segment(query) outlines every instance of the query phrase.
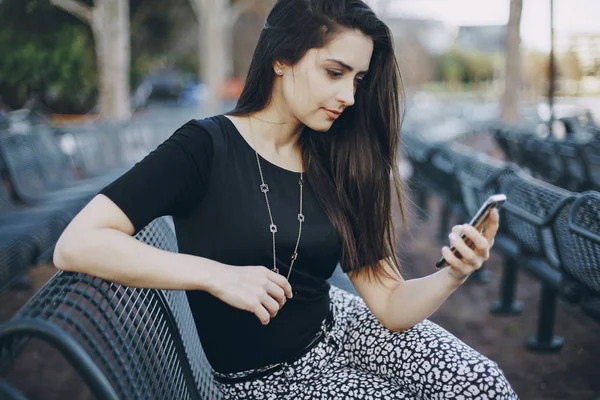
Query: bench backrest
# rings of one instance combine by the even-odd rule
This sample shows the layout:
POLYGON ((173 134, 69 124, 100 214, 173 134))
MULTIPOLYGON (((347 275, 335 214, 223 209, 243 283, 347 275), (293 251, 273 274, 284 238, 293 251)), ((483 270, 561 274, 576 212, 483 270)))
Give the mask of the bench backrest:
POLYGON ((600 192, 585 192, 577 199, 569 209, 564 211, 556 224, 558 245, 562 263, 566 271, 583 285, 597 295, 600 295, 600 192))
POLYGON ((562 208, 569 206, 576 194, 522 174, 503 185, 502 190, 508 197, 502 211, 504 222, 502 231, 518 242, 526 255, 530 256, 546 258, 551 266, 558 269, 560 263, 553 224, 562 208))
MULTIPOLYGON (((200 361, 199 344, 189 309, 184 307, 186 303, 184 293, 126 287, 83 274, 59 272, 47 282, 11 320, 0 326, 0 347, 3 351, 2 359, 17 356, 29 337, 38 337, 58 348, 80 374, 94 393, 102 398, 138 399, 158 398, 197 399, 206 397, 198 393, 207 372, 200 361)), ((165 250, 177 251, 174 232, 169 217, 162 217, 154 221, 136 235, 137 239, 165 250)))

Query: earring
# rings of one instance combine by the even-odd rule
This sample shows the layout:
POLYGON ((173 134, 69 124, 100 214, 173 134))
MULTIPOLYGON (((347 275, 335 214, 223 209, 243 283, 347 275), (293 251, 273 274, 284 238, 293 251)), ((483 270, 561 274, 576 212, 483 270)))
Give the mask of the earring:
POLYGON ((278 69, 277 72, 278 75, 282 75, 283 71, 280 69, 278 69))

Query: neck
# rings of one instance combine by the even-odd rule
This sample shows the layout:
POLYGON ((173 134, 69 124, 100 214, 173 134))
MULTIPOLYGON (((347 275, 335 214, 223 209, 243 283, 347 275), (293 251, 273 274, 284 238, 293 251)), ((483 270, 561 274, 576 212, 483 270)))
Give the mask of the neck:
POLYGON ((273 104, 279 104, 272 101, 272 105, 258 112, 252 114, 248 116, 248 123, 251 129, 252 138, 261 149, 278 154, 284 154, 292 152, 297 149, 298 142, 304 126, 299 120, 290 113, 279 110, 273 104))

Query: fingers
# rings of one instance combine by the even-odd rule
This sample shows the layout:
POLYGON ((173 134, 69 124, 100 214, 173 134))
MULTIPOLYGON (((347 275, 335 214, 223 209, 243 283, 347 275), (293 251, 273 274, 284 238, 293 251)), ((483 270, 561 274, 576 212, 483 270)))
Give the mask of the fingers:
POLYGON ((499 213, 497 209, 493 209, 489 215, 489 221, 483 234, 483 235, 490 244, 493 245, 494 239, 498 231, 499 227, 499 213))
POLYGON ((280 306, 284 304, 287 299, 284 289, 283 289, 272 281, 269 281, 266 290, 269 295, 277 301, 280 306))
POLYGON ((266 294, 261 298, 261 302, 263 305, 267 310, 269 312, 270 318, 274 318, 278 312, 281 307, 279 302, 267 294, 266 294))
POLYGON ((475 264, 477 259, 477 255, 472 249, 468 247, 464 240, 459 237, 454 231, 449 234, 450 243, 460 254, 460 256, 455 256, 458 258, 469 264, 475 264))
POLYGON ((259 319, 263 325, 267 325, 271 319, 275 317, 280 307, 279 303, 266 293, 260 298, 260 302, 253 307, 253 311, 259 319))
POLYGON ((284 276, 274 272, 270 270, 268 270, 268 278, 280 287, 285 291, 285 294, 290 300, 293 296, 292 289, 290 284, 289 282, 284 276))
POLYGON ((463 261, 456 257, 449 247, 445 246, 442 249, 442 253, 446 261, 447 261, 451 268, 455 269, 458 273, 459 277, 463 278, 467 276, 472 272, 472 268, 468 267, 463 261))
POLYGON ((259 319, 263 325, 267 325, 269 322, 271 318, 269 311, 261 304, 263 303, 258 303, 258 304, 254 306, 252 310, 254 313, 259 319))
POLYGON ((266 282, 263 283, 262 288, 264 291, 260 298, 260 302, 253 307, 253 310, 263 325, 267 325, 271 319, 275 317, 288 298, 292 298, 293 297, 291 285, 285 277, 265 267, 262 267, 266 273, 266 282))
POLYGON ((477 253, 485 257, 488 253, 490 245, 489 241, 479 232, 471 225, 466 224, 462 226, 462 230, 464 233, 467 240, 466 241, 470 240, 468 244, 470 248, 475 248, 477 253))

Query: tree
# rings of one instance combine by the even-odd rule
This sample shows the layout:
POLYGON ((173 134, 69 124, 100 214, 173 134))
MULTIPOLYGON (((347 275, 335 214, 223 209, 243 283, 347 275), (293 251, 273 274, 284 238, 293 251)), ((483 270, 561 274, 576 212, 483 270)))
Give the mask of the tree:
POLYGON ((272 4, 273 0, 239 0, 232 3, 227 0, 189 0, 200 26, 199 32, 200 76, 204 77, 208 90, 208 102, 204 111, 208 114, 213 114, 221 111, 222 105, 221 90, 228 74, 232 72, 232 38, 233 27, 241 15, 247 11, 255 9, 264 9, 272 4))
POLYGON ((88 5, 79 0, 50 0, 52 4, 75 16, 91 27, 95 43, 96 61, 99 78, 99 87, 98 108, 101 116, 110 119, 125 119, 131 116, 129 75, 130 65, 130 39, 129 0, 95 0, 93 6, 88 5))
POLYGON ((570 49, 558 59, 559 66, 559 71, 562 76, 575 85, 575 93, 578 94, 580 93, 581 80, 583 77, 583 69, 581 63, 577 54, 574 49, 570 49))
POLYGON ((97 79, 92 34, 88 27, 82 24, 70 14, 62 12, 47 1, 31 0, 5 0, 0 3, 0 103, 12 109, 18 109, 32 103, 58 113, 86 113, 94 105, 97 93, 97 79))
POLYGON ((527 91, 528 101, 538 101, 538 97, 546 94, 549 77, 548 60, 548 55, 542 52, 529 50, 523 54, 523 67, 524 87, 527 91))
POLYGON ((518 104, 519 90, 522 82, 521 69, 520 25, 523 5, 523 0, 511 0, 510 5, 510 11, 507 32, 507 39, 506 43, 507 49, 505 82, 505 88, 503 96, 501 100, 501 119, 506 122, 516 122, 518 118, 518 104))

